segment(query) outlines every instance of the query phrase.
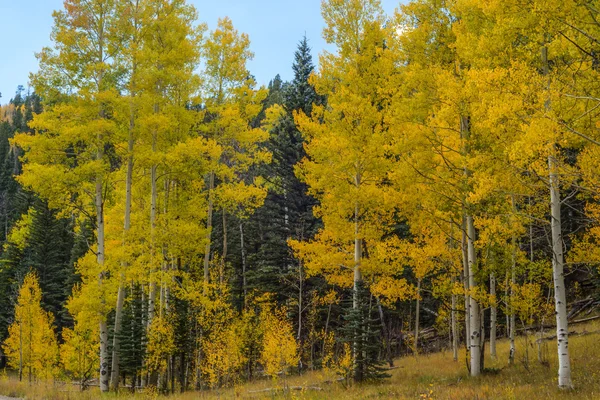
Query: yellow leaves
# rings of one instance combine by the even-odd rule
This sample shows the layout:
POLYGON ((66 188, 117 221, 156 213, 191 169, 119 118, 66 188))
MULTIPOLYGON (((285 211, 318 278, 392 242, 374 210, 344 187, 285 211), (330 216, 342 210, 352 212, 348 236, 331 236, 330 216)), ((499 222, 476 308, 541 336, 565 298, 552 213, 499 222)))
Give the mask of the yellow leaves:
POLYGON ((340 376, 348 383, 354 371, 354 359, 352 356, 352 351, 349 343, 343 343, 341 351, 336 354, 336 345, 335 336, 333 332, 328 332, 323 339, 323 360, 322 362, 324 371, 328 374, 340 376))
POLYGON ((41 299, 42 295, 36 274, 30 272, 26 276, 20 288, 15 313, 14 322, 10 325, 7 340, 3 343, 3 348, 8 360, 8 364, 15 369, 21 369, 30 374, 30 378, 36 377, 46 379, 56 376, 58 359, 58 347, 53 327, 53 316, 41 308, 41 299))
POLYGON ((265 306, 261 314, 261 325, 263 332, 262 350, 261 352, 260 361, 264 368, 266 374, 274 378, 281 374, 285 376, 289 367, 296 365, 298 361, 298 344, 295 339, 292 325, 287 318, 287 310, 284 308, 273 309, 265 306))
POLYGON ((27 213, 21 216, 21 217, 15 224, 12 228, 8 236, 7 241, 4 246, 5 251, 10 244, 15 245, 19 250, 23 251, 25 249, 28 240, 30 236, 31 226, 34 217, 35 209, 32 207, 30 207, 27 213))
POLYGON ((173 327, 165 317, 155 317, 152 321, 148 330, 148 342, 146 350, 147 367, 150 372, 161 371, 167 368, 167 356, 172 354, 176 348, 173 327))
POLYGON ((214 388, 225 384, 229 384, 238 380, 240 375, 240 371, 248 360, 244 352, 247 338, 245 336, 247 328, 245 325, 249 322, 240 316, 236 318, 232 318, 228 321, 219 321, 214 330, 202 341, 203 357, 202 371, 207 377, 209 385, 214 388))
POLYGON ((393 307, 397 301, 403 301, 417 297, 416 296, 416 288, 408 283, 405 278, 400 279, 388 276, 383 277, 378 279, 371 285, 370 289, 373 294, 381 298, 382 303, 389 307, 393 307))
POLYGON ((91 378, 99 366, 99 354, 98 350, 99 346, 98 337, 98 324, 89 324, 89 320, 81 318, 76 318, 74 329, 64 328, 62 332, 63 343, 60 347, 60 357, 63 368, 71 375, 73 379, 84 382, 91 378))

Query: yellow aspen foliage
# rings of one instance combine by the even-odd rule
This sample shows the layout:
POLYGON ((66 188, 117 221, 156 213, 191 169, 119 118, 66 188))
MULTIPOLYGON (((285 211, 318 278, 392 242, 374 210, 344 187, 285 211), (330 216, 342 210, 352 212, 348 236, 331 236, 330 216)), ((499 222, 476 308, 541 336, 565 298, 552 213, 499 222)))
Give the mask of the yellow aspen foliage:
POLYGON ((354 359, 352 356, 352 351, 349 343, 343 343, 340 350, 336 353, 336 342, 334 332, 330 332, 324 334, 323 347, 323 354, 322 367, 326 375, 338 376, 343 378, 347 385, 351 380, 354 370, 354 359))
POLYGON ((218 387, 233 383, 240 377, 240 371, 247 360, 244 350, 245 344, 244 339, 245 323, 244 319, 234 316, 229 323, 221 324, 206 337, 202 344, 203 356, 203 363, 202 368, 203 372, 206 377, 210 387, 218 387))
POLYGON ((56 337, 52 326, 54 318, 51 314, 43 310, 41 306, 41 299, 42 295, 36 274, 31 272, 26 275, 20 290, 15 311, 15 318, 9 329, 9 336, 2 346, 7 357, 9 366, 19 371, 20 377, 26 371, 30 381, 35 378, 48 379, 56 375, 58 362, 58 347, 56 337))
POLYGON ((90 318, 76 317, 75 327, 73 329, 67 328, 63 328, 62 335, 64 343, 60 347, 60 356, 62 367, 72 378, 80 383, 82 389, 86 387, 87 382, 94 376, 99 367, 98 336, 98 323, 90 323, 90 318))
POLYGON ((299 359, 298 354, 298 344, 294 337, 293 327, 287 317, 287 311, 284 307, 280 308, 274 308, 267 306, 263 308, 261 315, 261 325, 263 333, 262 346, 260 361, 266 374, 274 378, 280 375, 286 375, 290 367, 296 365, 299 359))
POLYGON ((176 350, 173 326, 171 324, 165 317, 160 316, 153 319, 148 330, 147 361, 147 368, 149 372, 157 372, 165 370, 167 366, 167 356, 171 355, 176 350))

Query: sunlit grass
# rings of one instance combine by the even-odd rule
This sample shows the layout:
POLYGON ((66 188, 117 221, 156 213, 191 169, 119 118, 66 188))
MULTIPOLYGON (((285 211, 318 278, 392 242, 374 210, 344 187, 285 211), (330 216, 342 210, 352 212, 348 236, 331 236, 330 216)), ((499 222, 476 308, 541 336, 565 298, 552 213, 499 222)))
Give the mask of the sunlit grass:
MULTIPOLYGON (((252 399, 264 398, 311 399, 374 399, 378 398, 401 399, 545 399, 600 399, 600 332, 600 323, 573 326, 571 330, 580 333, 569 337, 575 389, 571 392, 557 389, 557 358, 555 341, 547 341, 547 363, 541 364, 537 361, 537 348, 534 337, 530 334, 528 347, 529 363, 525 362, 525 337, 518 337, 516 361, 513 366, 508 366, 508 340, 498 341, 498 357, 493 361, 488 354, 490 349, 486 349, 486 368, 489 372, 476 379, 469 378, 466 369, 465 350, 461 349, 458 362, 453 362, 451 351, 395 360, 397 368, 390 371, 391 378, 377 385, 356 385, 347 389, 340 383, 326 384, 327 377, 320 371, 306 373, 300 376, 288 377, 285 383, 289 386, 318 386, 324 390, 299 390, 283 391, 284 382, 266 379, 223 390, 197 393, 193 392, 175 395, 169 398, 180 400, 229 398, 252 399), (280 388, 279 391, 260 391, 269 388, 280 388)), ((25 397, 29 399, 71 399, 75 400, 96 399, 101 396, 97 388, 81 393, 76 386, 47 384, 30 385, 5 376, 0 379, 0 394, 13 397, 25 397)), ((148 399, 160 397, 155 393, 148 392, 131 395, 124 391, 120 395, 110 394, 102 397, 111 398, 123 398, 148 399)))

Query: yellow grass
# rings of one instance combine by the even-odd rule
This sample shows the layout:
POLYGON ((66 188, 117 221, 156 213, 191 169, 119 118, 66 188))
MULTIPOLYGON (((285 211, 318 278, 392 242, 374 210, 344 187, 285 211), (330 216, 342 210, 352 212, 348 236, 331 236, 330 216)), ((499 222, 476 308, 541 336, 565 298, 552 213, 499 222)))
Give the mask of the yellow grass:
MULTIPOLYGON (((527 400, 544 399, 600 399, 600 323, 595 322, 570 328, 580 333, 570 337, 571 360, 573 368, 573 380, 576 388, 571 391, 558 390, 556 373, 557 368, 556 345, 554 341, 547 341, 548 365, 537 363, 537 348, 530 335, 529 362, 527 369, 524 361, 525 337, 517 337, 517 351, 516 364, 511 367, 507 366, 508 342, 502 339, 498 344, 498 358, 492 361, 486 351, 486 367, 494 370, 477 379, 468 378, 465 366, 465 353, 462 349, 458 362, 454 362, 450 352, 404 358, 396 360, 397 369, 390 370, 391 378, 380 384, 355 386, 346 390, 341 384, 324 384, 326 378, 322 372, 314 372, 288 378, 286 384, 293 386, 320 386, 322 391, 307 390, 252 393, 263 389, 283 386, 282 381, 263 380, 216 392, 194 392, 168 397, 175 400, 231 398, 248 399, 273 398, 300 399, 379 399, 523 399, 527 400)), ((94 399, 101 397, 96 388, 80 394, 75 387, 20 383, 10 378, 0 378, 0 395, 33 399, 71 399, 75 400, 94 399)), ((102 398, 145 399, 161 397, 153 393, 139 393, 134 396, 124 393, 119 395, 109 394, 102 398)))

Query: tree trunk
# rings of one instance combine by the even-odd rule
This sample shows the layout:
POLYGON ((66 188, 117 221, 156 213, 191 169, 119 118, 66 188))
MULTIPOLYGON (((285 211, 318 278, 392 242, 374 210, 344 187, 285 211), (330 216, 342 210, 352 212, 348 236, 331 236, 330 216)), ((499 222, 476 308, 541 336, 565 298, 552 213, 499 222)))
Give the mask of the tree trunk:
MULTIPOLYGON (((555 301, 555 307, 559 369, 558 374, 558 384, 559 388, 572 388, 570 361, 568 345, 568 329, 566 295, 566 290, 564 280, 564 262, 562 233, 561 208, 560 183, 556 156, 557 150, 555 145, 553 145, 552 152, 548 157, 549 183, 551 206, 551 216, 552 248, 553 256, 552 260, 555 301)), ((549 74, 548 54, 548 49, 545 45, 542 49, 543 72, 544 76, 549 74)), ((547 112, 550 108, 550 101, 548 100, 545 106, 547 112)))
POLYGON ((514 364, 516 349, 515 345, 516 323, 516 318, 513 304, 515 295, 514 290, 516 283, 516 238, 513 234, 512 241, 511 271, 510 292, 510 301, 509 332, 509 340, 510 344, 509 353, 509 363, 510 365, 514 364))
POLYGON ((221 265, 221 270, 219 276, 219 282, 222 286, 225 270, 227 253, 228 249, 227 226, 227 219, 226 210, 224 209, 222 210, 223 240, 222 256, 221 265))
POLYGON ((463 219, 462 241, 461 243, 463 259, 463 281, 465 293, 464 302, 465 300, 465 344, 466 348, 470 350, 470 318, 469 307, 470 303, 469 288, 469 267, 467 251, 466 219, 464 216, 463 219))
MULTIPOLYGON (((103 196, 103 180, 101 176, 97 176, 96 180, 95 197, 95 202, 97 225, 97 261, 101 270, 99 278, 99 284, 101 287, 104 276, 103 270, 105 255, 105 246, 103 196)), ((109 357, 108 350, 108 329, 105 315, 100 315, 99 329, 100 341, 100 374, 99 383, 101 392, 107 392, 109 389, 109 380, 108 361, 109 357)), ((103 151, 99 150, 97 154, 97 159, 101 160, 103 156, 103 151)), ((100 300, 104 303, 104 298, 100 300)))
POLYGON ((451 317, 451 330, 452 340, 453 360, 456 361, 458 360, 458 334, 456 316, 457 299, 455 294, 452 294, 451 297, 452 304, 451 317))
MULTIPOLYGON (((475 377, 480 375, 481 369, 481 360, 480 325, 481 327, 479 305, 474 297, 470 297, 469 307, 470 329, 470 354, 471 376, 475 377)), ((474 245, 475 237, 475 231, 472 216, 468 215, 466 219, 467 227, 467 234, 469 277, 469 288, 474 288, 476 284, 475 279, 476 254, 474 245)))
POLYGON ((419 336, 420 316, 420 296, 421 282, 421 278, 418 278, 417 283, 416 309, 415 317, 414 350, 415 355, 419 354, 418 353, 418 340, 419 336))
POLYGON ((207 242, 205 246, 204 261, 204 266, 203 264, 204 272, 204 294, 207 290, 207 285, 209 281, 209 266, 210 254, 211 242, 212 220, 213 211, 214 181, 214 171, 209 173, 208 202, 207 225, 207 242))
POLYGON ((360 267, 361 263, 362 251, 362 241, 359 237, 358 209, 358 204, 355 207, 355 231, 354 266, 354 276, 353 280, 354 284, 353 289, 353 308, 357 309, 359 305, 358 302, 358 286, 362 280, 362 276, 360 267))
POLYGON ((495 301, 496 297, 496 281, 495 274, 491 272, 490 279, 490 294, 494 302, 491 307, 490 314, 490 355, 494 360, 496 357, 496 347, 497 313, 497 309, 495 301))
POLYGON ((557 333, 559 369, 558 374, 558 384, 560 388, 572 388, 570 360, 568 345, 568 326, 567 315, 566 292, 564 280, 564 262, 561 217, 561 206, 559 182, 555 156, 551 154, 548 159, 550 178, 551 220, 553 260, 552 258, 554 287, 555 291, 555 305, 557 333))
MULTIPOLYGON (((122 311, 125 297, 124 282, 125 277, 122 271, 120 278, 115 311, 115 316, 113 340, 112 363, 110 383, 111 389, 118 392, 119 380, 119 365, 120 337, 122 317, 122 311)), ((132 198, 133 151, 134 141, 133 136, 133 132, 135 121, 133 102, 130 105, 130 117, 128 139, 128 150, 126 180, 126 191, 124 221, 124 231, 123 246, 125 246, 126 237, 130 227, 131 204, 132 198)), ((124 262, 121 267, 125 269, 128 265, 124 262)))
POLYGON ((244 236, 243 223, 240 221, 239 225, 240 233, 241 261, 242 261, 242 285, 243 299, 244 309, 246 309, 248 305, 247 304, 247 291, 246 260, 246 256, 245 249, 244 236))

